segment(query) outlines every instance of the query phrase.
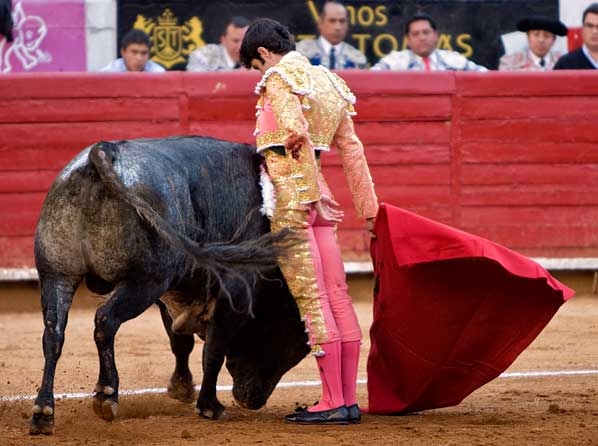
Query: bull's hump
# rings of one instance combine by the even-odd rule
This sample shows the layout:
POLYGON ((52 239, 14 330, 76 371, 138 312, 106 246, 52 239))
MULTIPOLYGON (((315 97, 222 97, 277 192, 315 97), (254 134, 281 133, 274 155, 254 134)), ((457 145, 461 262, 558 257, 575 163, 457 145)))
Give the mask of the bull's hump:
POLYGON ((68 179, 73 172, 81 167, 85 166, 88 162, 89 152, 91 148, 86 148, 73 158, 61 172, 58 176, 59 179, 64 180, 68 179))
POLYGON ((126 158, 120 158, 114 165, 114 170, 125 186, 130 187, 142 182, 142 177, 144 170, 143 165, 134 159, 126 158))

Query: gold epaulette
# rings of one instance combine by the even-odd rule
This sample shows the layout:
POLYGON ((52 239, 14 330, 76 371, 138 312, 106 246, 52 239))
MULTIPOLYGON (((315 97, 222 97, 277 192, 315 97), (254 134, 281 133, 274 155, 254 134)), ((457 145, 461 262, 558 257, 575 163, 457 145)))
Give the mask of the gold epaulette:
POLYGON ((261 95, 266 86, 268 78, 274 74, 278 74, 286 84, 288 84, 292 92, 301 96, 309 96, 313 91, 313 81, 310 74, 305 68, 298 64, 284 63, 280 63, 266 70, 260 82, 256 85, 255 92, 256 94, 261 95))
POLYGON ((354 107, 355 102, 356 104, 356 98, 355 96, 342 78, 335 73, 332 72, 327 68, 321 65, 316 67, 325 72, 337 91, 343 98, 347 103, 347 113, 350 115, 355 115, 356 113, 354 107))

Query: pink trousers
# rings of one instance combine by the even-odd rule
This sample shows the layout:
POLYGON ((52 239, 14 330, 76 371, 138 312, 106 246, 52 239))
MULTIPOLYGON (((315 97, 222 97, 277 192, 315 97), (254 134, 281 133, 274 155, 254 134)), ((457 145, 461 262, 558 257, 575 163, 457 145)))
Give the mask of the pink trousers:
POLYGON ((339 247, 337 242, 335 224, 325 220, 319 216, 312 204, 307 219, 307 232, 310 251, 314 266, 321 310, 323 314, 328 334, 328 342, 338 341, 345 342, 357 341, 361 340, 361 330, 349 295, 344 268, 339 247))

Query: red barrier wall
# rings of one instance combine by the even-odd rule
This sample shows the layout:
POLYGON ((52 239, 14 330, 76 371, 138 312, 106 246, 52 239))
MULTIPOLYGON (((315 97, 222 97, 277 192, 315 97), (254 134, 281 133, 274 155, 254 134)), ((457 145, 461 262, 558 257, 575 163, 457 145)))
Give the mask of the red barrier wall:
MULTIPOLYGON (((551 257, 598 257, 598 108, 598 79, 594 73, 581 72, 472 74, 468 73, 372 73, 366 71, 342 73, 358 97, 356 127, 363 140, 380 200, 401 206, 431 218, 488 238, 529 255, 551 257)), ((60 169, 82 148, 98 140, 190 134, 208 135, 243 142, 253 141, 256 73, 205 74, 169 73, 162 75, 126 74, 64 74, 11 75, 0 78, 0 268, 32 266, 32 241, 38 214, 47 190, 60 169)), ((337 156, 324 155, 324 169, 336 195, 348 212, 338 235, 347 260, 366 259, 368 239, 354 213, 337 156)))

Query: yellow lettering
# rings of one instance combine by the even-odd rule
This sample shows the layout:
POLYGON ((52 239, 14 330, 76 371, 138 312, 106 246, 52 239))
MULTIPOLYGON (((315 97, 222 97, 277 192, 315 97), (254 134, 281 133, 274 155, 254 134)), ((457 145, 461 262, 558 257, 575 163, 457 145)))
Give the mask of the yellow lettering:
POLYGON ((358 13, 358 22, 360 26, 367 27, 371 26, 374 22, 374 10, 369 6, 364 6, 359 8, 358 13))
POLYGON ((312 34, 299 34, 295 36, 295 39, 297 42, 302 40, 309 39, 315 39, 316 37, 316 35, 312 34))
POLYGON ((471 35, 469 34, 460 34, 456 39, 456 43, 461 50, 463 50, 461 54, 466 58, 470 58, 473 54, 473 49, 471 45, 467 42, 465 42, 471 40, 471 35))
POLYGON ((318 10, 313 1, 312 0, 308 0, 307 4, 313 19, 316 23, 319 22, 319 15, 318 10))
POLYGON ((364 34, 354 33, 356 34, 352 34, 352 36, 357 42, 357 47, 361 52, 365 53, 366 51, 366 41, 370 39, 371 38, 371 34, 364 34))
POLYGON ((375 14, 377 18, 376 22, 374 23, 378 26, 383 26, 387 24, 388 22, 388 18, 386 14, 386 6, 382 5, 375 7, 375 14))
POLYGON ((407 40, 404 36, 402 43, 402 45, 401 49, 404 50, 408 48, 408 45, 407 40))
POLYGON ((373 44, 373 50, 375 55, 380 58, 393 51, 397 50, 398 46, 398 42, 396 38, 391 34, 384 33, 379 35, 374 39, 373 44), (386 47, 390 46, 390 48, 387 52, 385 47, 383 50, 382 46, 386 47), (389 42, 389 46, 387 43, 385 42, 389 42))
POLYGON ((346 8, 348 12, 350 25, 355 25, 356 19, 355 7, 353 6, 347 5, 346 8))
POLYGON ((451 35, 444 34, 440 34, 437 44, 437 48, 439 49, 443 49, 451 51, 453 50, 451 43, 451 35))

